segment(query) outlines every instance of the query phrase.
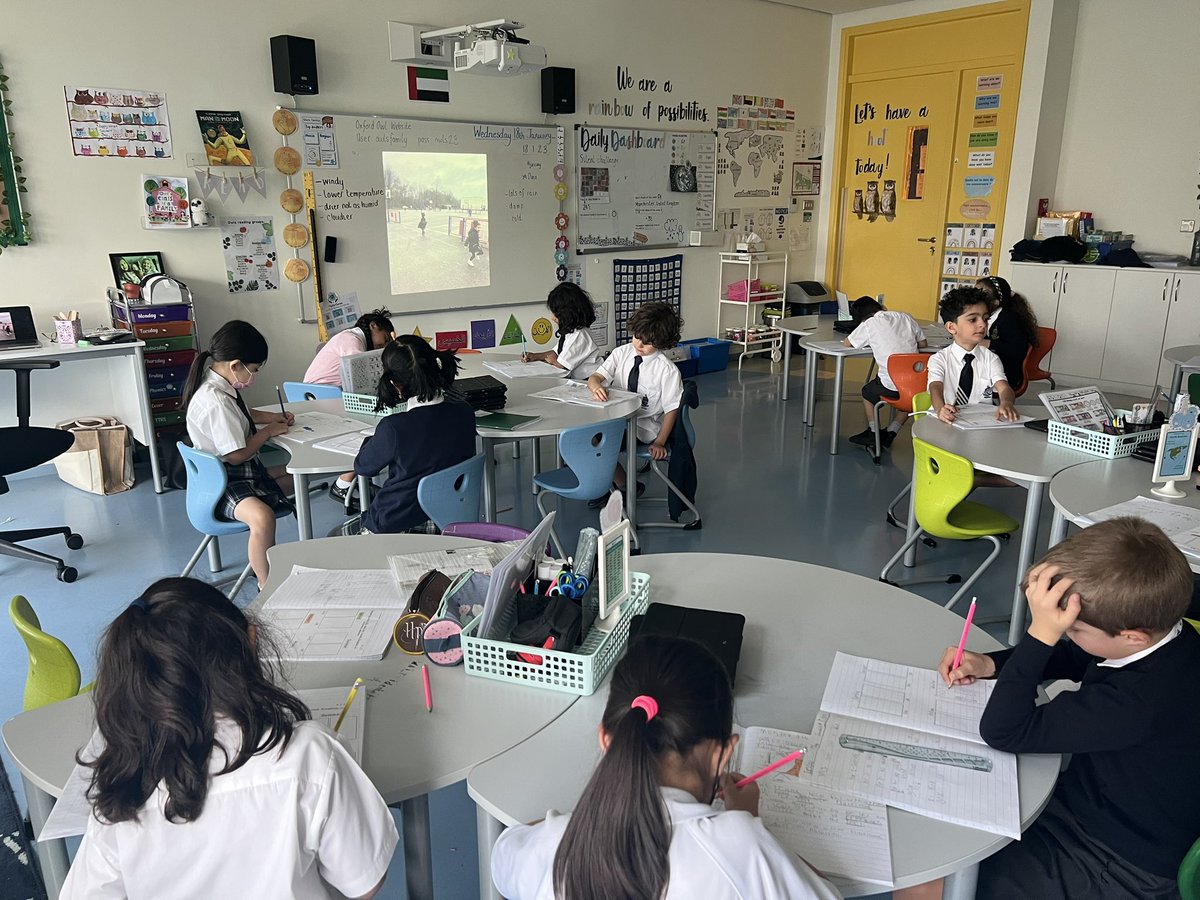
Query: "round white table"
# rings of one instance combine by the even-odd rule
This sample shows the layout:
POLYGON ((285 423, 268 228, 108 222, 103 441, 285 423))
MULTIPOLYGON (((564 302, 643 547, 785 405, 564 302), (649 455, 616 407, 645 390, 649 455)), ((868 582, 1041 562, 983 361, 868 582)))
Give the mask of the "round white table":
MULTIPOLYGON (((1080 519, 1092 512, 1142 496, 1166 503, 1200 509, 1200 491, 1193 488, 1190 482, 1181 486, 1186 496, 1179 499, 1160 497, 1150 493, 1152 487, 1158 486, 1149 481, 1154 467, 1140 460, 1125 458, 1114 460, 1100 460, 1072 467, 1056 474, 1049 484, 1049 495, 1054 508, 1049 545, 1054 546, 1066 537, 1068 522, 1085 529, 1091 523, 1080 519)), ((1194 572, 1200 574, 1200 561, 1188 555, 1188 562, 1194 572)))
POLYGON ((1167 349, 1163 354, 1163 359, 1173 364, 1173 373, 1169 396, 1172 403, 1182 389, 1183 370, 1200 371, 1200 360, 1193 363, 1200 355, 1200 345, 1184 345, 1167 349))
MULTIPOLYGON (((739 555, 682 553, 639 556, 632 561, 635 569, 651 574, 650 601, 745 613, 747 620, 736 680, 734 713, 737 723, 808 732, 813 723, 836 651, 933 668, 945 647, 958 642, 962 618, 904 590, 864 577, 799 562, 739 555)), ((471 770, 467 788, 478 806, 481 898, 499 897, 490 883, 490 849, 503 826, 540 819, 548 809, 573 809, 598 757, 596 731, 608 695, 605 684, 592 696, 582 699, 532 737, 471 770)), ((972 897, 976 864, 1009 842, 1008 838, 888 808, 895 884, 901 888, 948 875, 946 898, 972 897)), ((1018 760, 1020 807, 1023 830, 1039 814, 1049 797, 1059 772, 1059 755, 1022 755, 1018 760)), ((969 646, 978 651, 999 650, 1002 646, 977 627, 972 629, 969 646)), ((882 892, 881 886, 845 880, 840 886, 848 894, 882 892)))
MULTIPOLYGON (((426 713, 420 666, 424 658, 406 656, 392 645, 382 661, 287 663, 287 681, 296 688, 349 686, 357 676, 365 679, 369 700, 362 767, 388 803, 401 805, 409 897, 433 898, 427 793, 464 779, 473 766, 521 742, 559 716, 576 700, 577 696, 468 676, 463 668, 429 667, 435 710, 426 713)), ((91 694, 87 694, 19 715, 3 724, 3 740, 23 776, 36 834, 74 767, 74 754, 87 743, 95 726, 91 694)), ((278 545, 270 550, 271 577, 252 608, 260 605, 290 572, 293 563, 328 568, 383 568, 388 554, 477 545, 479 541, 459 538, 410 535, 367 535, 278 545)), ((50 859, 48 879, 60 886, 67 869, 66 847, 59 841, 39 846, 39 858, 50 859)))
MULTIPOLYGON (((482 366, 488 360, 511 362, 519 359, 519 353, 489 353, 462 355, 459 378, 489 375, 499 378, 507 387, 505 413, 539 416, 539 420, 512 431, 477 428, 486 459, 484 483, 484 519, 495 522, 496 512, 495 467, 492 463, 496 444, 546 437, 556 437, 569 428, 620 418, 626 419, 626 517, 636 530, 636 418, 641 406, 635 398, 619 400, 600 408, 535 398, 528 395, 561 383, 561 379, 550 377, 501 378, 482 366)), ((344 472, 353 467, 353 456, 289 441, 272 442, 291 455, 286 469, 294 478, 299 540, 312 538, 310 501, 308 490, 310 476, 321 476, 344 472)), ((316 400, 286 404, 288 412, 318 411, 362 420, 366 424, 373 424, 378 420, 371 415, 346 412, 341 400, 316 400)), ((276 410, 274 405, 260 408, 276 410)))
MULTIPOLYGON (((977 470, 1003 476, 1021 485, 1027 491, 1009 628, 1008 643, 1015 646, 1025 628, 1025 598, 1020 586, 1021 576, 1034 561, 1041 507, 1051 479, 1065 469, 1097 460, 1095 455, 1049 443, 1045 433, 1020 426, 973 430, 956 428, 929 415, 916 417, 913 427, 913 436, 941 448, 969 459, 977 470)), ((914 509, 910 498, 908 533, 912 534, 916 527, 914 509)), ((1023 407, 1018 411, 1033 416, 1045 415, 1041 408, 1023 407)), ((904 561, 910 567, 915 557, 915 548, 904 561)))

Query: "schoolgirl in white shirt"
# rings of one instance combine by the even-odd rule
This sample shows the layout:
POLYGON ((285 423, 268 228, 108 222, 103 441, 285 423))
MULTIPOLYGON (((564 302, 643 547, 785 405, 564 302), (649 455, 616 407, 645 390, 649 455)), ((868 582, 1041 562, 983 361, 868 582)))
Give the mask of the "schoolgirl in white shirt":
POLYGON ((249 528, 248 557, 260 587, 268 576, 267 552, 275 543, 276 513, 294 510, 281 485, 290 483, 290 478, 281 466, 268 471, 257 455, 268 439, 286 433, 295 419, 291 413, 250 410, 238 392, 252 385, 268 354, 267 342, 261 333, 246 321, 234 320, 226 323, 213 335, 209 348, 196 355, 183 389, 188 434, 193 447, 216 456, 226 465, 227 488, 216 510, 218 516, 245 523, 249 528))
POLYGON ((576 284, 569 282, 562 282, 549 292, 547 304, 558 331, 558 341, 556 349, 543 352, 523 353, 521 358, 523 362, 543 361, 565 370, 567 378, 584 378, 591 374, 597 353, 597 348, 589 330, 596 317, 590 296, 576 284))
POLYGON ((399 838, 391 814, 370 781, 330 731, 310 719, 304 703, 273 684, 267 636, 218 590, 198 580, 168 577, 153 584, 115 619, 103 636, 94 693, 97 727, 105 745, 96 758, 81 760, 93 770, 89 794, 94 810, 60 895, 63 900, 204 900, 252 896, 258 900, 315 900, 374 897, 382 884, 399 838))
POLYGON ((741 775, 724 772, 738 739, 732 732, 732 692, 723 666, 706 648, 685 639, 657 636, 638 639, 615 668, 599 737, 604 754, 572 815, 551 812, 539 823, 506 829, 492 853, 492 878, 499 891, 510 900, 739 900, 834 900, 840 893, 798 857, 783 848, 757 818, 758 788, 754 783, 740 790, 735 786, 741 775), (724 793, 725 812, 711 808, 719 786, 724 793))

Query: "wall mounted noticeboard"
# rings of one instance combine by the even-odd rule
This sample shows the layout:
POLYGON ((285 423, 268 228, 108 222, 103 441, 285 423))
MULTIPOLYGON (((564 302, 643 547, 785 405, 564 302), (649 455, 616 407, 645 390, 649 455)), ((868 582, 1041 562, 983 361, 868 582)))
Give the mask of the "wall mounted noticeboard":
POLYGON ((716 139, 715 132, 681 132, 576 124, 576 175, 575 179, 577 254, 688 246, 688 231, 713 228, 716 139))
POLYGON ((530 287, 554 280, 558 208, 553 170, 563 154, 562 132, 558 126, 475 123, 296 110, 299 128, 287 141, 300 149, 304 167, 313 173, 317 244, 311 250, 320 259, 326 237, 336 237, 336 261, 320 263, 322 297, 355 293, 362 309, 385 306, 400 314, 438 310, 508 305, 541 300, 530 287))

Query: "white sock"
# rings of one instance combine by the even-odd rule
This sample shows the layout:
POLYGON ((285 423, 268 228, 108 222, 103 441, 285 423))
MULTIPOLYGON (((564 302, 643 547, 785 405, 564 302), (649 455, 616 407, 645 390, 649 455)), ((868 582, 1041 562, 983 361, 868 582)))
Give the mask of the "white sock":
POLYGON ((889 424, 887 431, 894 433, 898 433, 901 429, 902 423, 894 421, 889 424))
POLYGON ((347 490, 352 486, 354 482, 349 480, 344 480, 343 478, 339 477, 336 482, 336 487, 342 490, 347 490))
POLYGON ((873 420, 868 422, 868 429, 872 432, 877 431, 876 424, 873 420))

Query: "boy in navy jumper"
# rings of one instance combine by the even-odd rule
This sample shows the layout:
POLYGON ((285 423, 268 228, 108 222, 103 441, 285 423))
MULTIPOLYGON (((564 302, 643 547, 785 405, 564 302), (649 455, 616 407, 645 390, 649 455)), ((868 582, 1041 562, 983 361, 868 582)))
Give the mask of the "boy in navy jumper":
POLYGON ((950 686, 996 676, 996 686, 981 721, 980 732, 990 746, 1016 753, 1065 753, 1073 755, 1046 809, 1021 838, 981 864, 977 898, 1177 898, 1176 873, 1183 856, 1200 833, 1200 768, 1194 759, 1200 742, 1200 716, 1196 716, 1200 637, 1182 618, 1192 594, 1192 576, 1186 558, 1156 526, 1137 518, 1117 518, 1091 527, 1055 547, 1026 576, 1026 592, 1032 617, 1028 633, 1014 649, 986 655, 966 652, 960 667, 951 671, 955 647, 947 650, 938 669, 950 686), (1081 683, 1079 690, 1061 694, 1045 705, 1035 705, 1040 682, 1063 678, 1081 683))

